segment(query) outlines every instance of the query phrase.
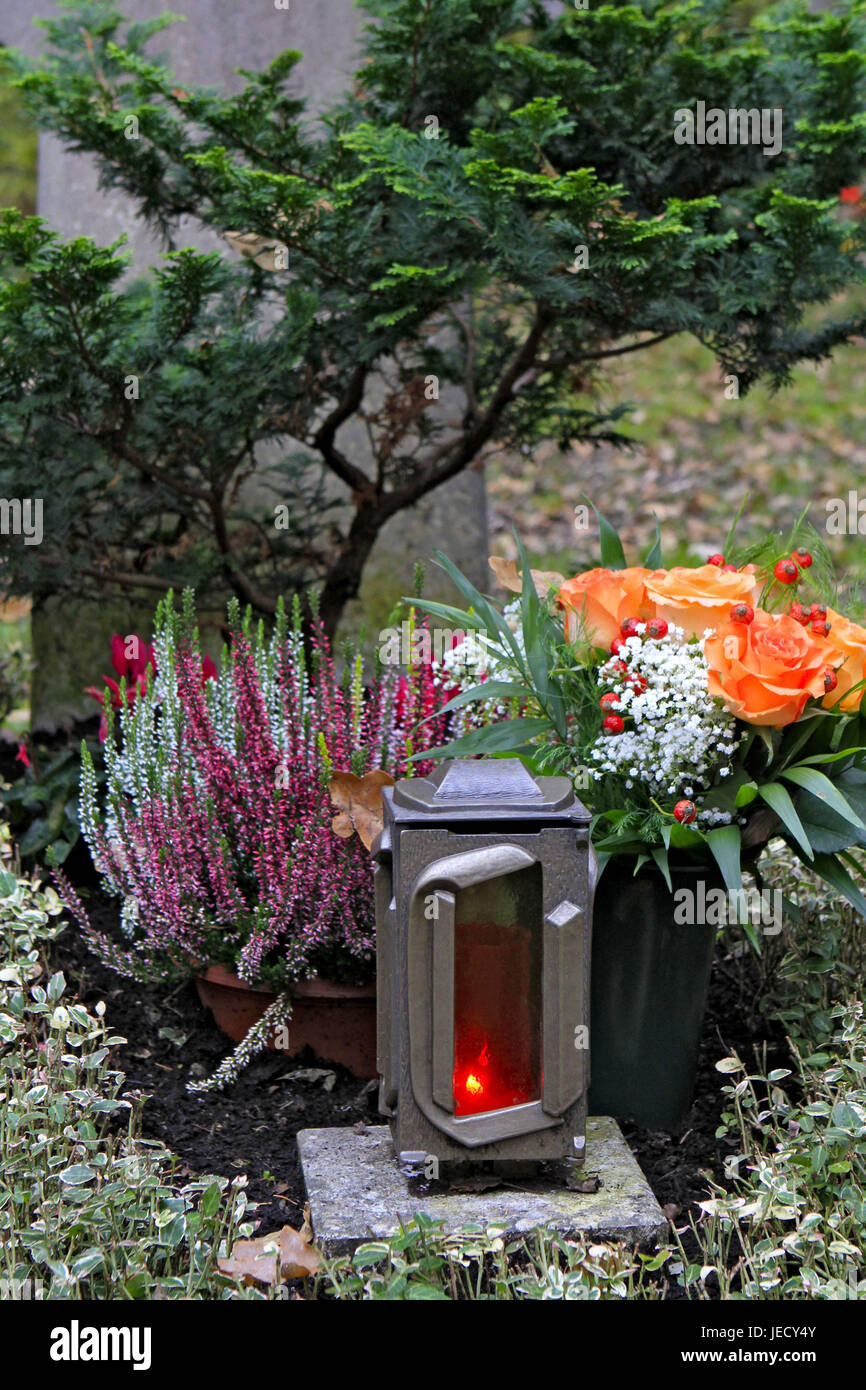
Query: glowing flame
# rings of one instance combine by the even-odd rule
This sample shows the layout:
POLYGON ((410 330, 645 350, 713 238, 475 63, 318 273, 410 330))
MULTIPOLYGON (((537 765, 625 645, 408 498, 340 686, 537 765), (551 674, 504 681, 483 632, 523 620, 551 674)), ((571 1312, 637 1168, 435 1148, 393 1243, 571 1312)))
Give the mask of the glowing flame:
POLYGON ((474 1097, 483 1095, 485 1090, 485 1077, 489 1067, 490 1061, 488 1044, 486 1039, 473 1068, 467 1074, 464 1083, 464 1089, 467 1095, 474 1097))

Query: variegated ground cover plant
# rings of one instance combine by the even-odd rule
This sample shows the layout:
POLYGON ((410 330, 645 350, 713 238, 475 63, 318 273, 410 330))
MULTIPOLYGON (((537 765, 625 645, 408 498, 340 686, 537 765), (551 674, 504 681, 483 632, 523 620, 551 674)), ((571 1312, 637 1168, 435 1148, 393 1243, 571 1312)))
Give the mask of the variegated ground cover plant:
MULTIPOLYGON (((62 926, 62 904, 55 890, 20 874, 8 860, 0 872, 0 1296, 4 1299, 111 1299, 259 1297, 218 1272, 217 1261, 238 1236, 251 1233, 244 1178, 204 1177, 181 1184, 174 1177, 175 1160, 160 1142, 141 1139, 136 1098, 124 1094, 124 1074, 116 1069, 116 1046, 125 1041, 111 1030, 102 1002, 88 1008, 68 994, 64 974, 51 968, 49 957, 62 926)), ((5 848, 5 827, 0 824, 0 847, 5 848)))

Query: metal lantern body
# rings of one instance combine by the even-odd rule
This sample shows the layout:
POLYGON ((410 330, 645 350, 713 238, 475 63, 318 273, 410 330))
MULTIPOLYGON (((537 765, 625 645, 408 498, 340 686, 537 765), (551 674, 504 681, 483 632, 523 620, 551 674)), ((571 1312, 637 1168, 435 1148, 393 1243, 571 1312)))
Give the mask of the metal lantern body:
POLYGON ((378 1049, 381 1112, 389 1117, 396 1151, 404 1162, 472 1160, 535 1161, 583 1157, 589 1073, 588 1030, 592 903, 596 860, 589 842, 589 813, 575 797, 568 778, 531 777, 518 759, 444 762, 427 778, 407 779, 384 791, 384 828, 376 850, 378 1049))

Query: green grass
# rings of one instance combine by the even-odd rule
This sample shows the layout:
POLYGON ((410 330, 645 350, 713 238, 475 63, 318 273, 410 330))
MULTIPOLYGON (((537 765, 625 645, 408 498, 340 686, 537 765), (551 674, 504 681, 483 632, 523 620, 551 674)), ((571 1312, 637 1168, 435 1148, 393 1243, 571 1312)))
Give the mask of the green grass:
MULTIPOLYGON (((824 534, 827 501, 859 486, 866 499, 866 359, 861 342, 839 350, 830 362, 795 369, 791 386, 775 393, 759 384, 745 398, 725 399, 725 385, 713 355, 689 335, 680 335, 646 350, 614 360, 599 378, 590 405, 628 402, 634 409, 627 430, 636 443, 632 452, 582 447, 564 454, 547 444, 536 451, 528 468, 512 458, 498 458, 488 465, 495 553, 513 554, 510 527, 515 526, 538 566, 572 573, 597 562, 597 536, 573 531, 573 508, 585 493, 615 522, 623 535, 629 560, 638 563, 650 545, 654 511, 661 522, 665 563, 695 563, 719 547, 746 493, 750 496, 739 539, 757 539, 764 530, 786 527, 807 504, 815 527, 824 534)), ((866 593, 866 535, 826 536, 840 583, 840 599, 854 616, 863 612, 866 593)), ((866 304, 866 289, 828 307, 836 318, 855 313, 866 304)))

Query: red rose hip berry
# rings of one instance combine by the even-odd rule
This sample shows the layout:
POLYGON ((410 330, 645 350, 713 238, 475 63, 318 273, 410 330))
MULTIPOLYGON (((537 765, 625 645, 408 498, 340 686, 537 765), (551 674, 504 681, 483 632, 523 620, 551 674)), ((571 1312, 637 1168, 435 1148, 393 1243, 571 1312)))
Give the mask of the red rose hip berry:
POLYGON ((804 547, 798 547, 791 555, 790 559, 801 568, 808 568, 812 566, 813 562, 813 558, 810 552, 804 547))
POLYGON ((838 679, 836 673, 831 668, 827 668, 824 673, 824 688, 827 693, 831 692, 838 686, 838 679))
POLYGON ((669 626, 666 620, 659 618, 654 618, 649 620, 646 627, 646 636, 656 640, 664 638, 668 634, 669 626))
POLYGON ((810 604, 809 612, 812 620, 819 618, 826 618, 828 610, 826 605, 817 603, 810 604))
POLYGON ((732 622, 748 625, 754 620, 754 610, 752 606, 744 602, 733 605, 730 611, 730 618, 732 622))
POLYGON ((824 619, 818 618, 810 623, 812 632, 818 635, 827 636, 831 630, 831 624, 824 619))
POLYGON ((614 692, 607 692, 601 696, 599 703, 602 710, 605 714, 611 713, 619 708, 619 700, 617 696, 614 692))
POLYGON ((706 563, 709 565, 717 566, 721 568, 726 564, 724 554, 719 553, 715 553, 708 556, 706 563))
POLYGON ((790 584, 796 582, 799 576, 800 572, 798 565, 792 559, 788 558, 777 562, 774 568, 774 574, 777 580, 784 584, 790 584))
POLYGON ((618 636, 611 641, 610 650, 613 655, 617 655, 625 649, 627 654, 629 653, 625 645, 624 637, 618 636))
POLYGON ((605 735, 611 736, 621 734, 624 729, 624 720, 620 715, 614 714, 609 714, 603 721, 603 728, 605 735))
POLYGON ((637 629, 638 621, 637 617, 628 617, 621 622, 620 630, 624 639, 638 635, 637 629))
POLYGON ((690 823, 696 819, 697 813, 697 807, 693 801, 685 799, 680 801, 675 805, 673 813, 675 818, 679 823, 686 824, 690 823))
POLYGON ((805 626, 812 621, 812 615, 810 610, 800 603, 794 603, 789 610, 789 616, 800 624, 805 626))

